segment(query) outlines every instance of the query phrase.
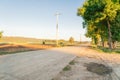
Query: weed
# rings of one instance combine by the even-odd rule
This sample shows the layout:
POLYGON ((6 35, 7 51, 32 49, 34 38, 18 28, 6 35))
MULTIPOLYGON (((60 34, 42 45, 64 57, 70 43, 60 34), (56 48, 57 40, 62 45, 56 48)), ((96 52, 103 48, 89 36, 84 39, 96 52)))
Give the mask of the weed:
POLYGON ((75 64, 75 61, 73 60, 68 64, 73 65, 75 64))
POLYGON ((71 70, 71 66, 69 65, 67 65, 64 69, 63 67, 63 71, 67 71, 71 70))

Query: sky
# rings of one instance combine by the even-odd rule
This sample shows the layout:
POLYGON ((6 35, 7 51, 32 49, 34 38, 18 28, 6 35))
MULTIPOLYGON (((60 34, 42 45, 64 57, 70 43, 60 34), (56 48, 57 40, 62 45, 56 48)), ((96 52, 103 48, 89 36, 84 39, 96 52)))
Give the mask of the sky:
POLYGON ((72 36, 75 40, 79 41, 80 39, 80 34, 81 36, 81 40, 89 40, 91 39, 87 39, 84 35, 86 31, 82 28, 82 24, 83 20, 80 16, 77 16, 77 11, 78 7, 81 7, 84 1, 84 0, 46 0, 0 0, 0 30, 4 31, 3 35, 6 36, 18 36, 35 38, 44 39, 56 39, 56 15, 55 17, 56 12, 58 12, 62 15, 59 16, 59 23, 58 27, 59 31, 58 33, 59 39, 63 39, 67 40, 72 36))

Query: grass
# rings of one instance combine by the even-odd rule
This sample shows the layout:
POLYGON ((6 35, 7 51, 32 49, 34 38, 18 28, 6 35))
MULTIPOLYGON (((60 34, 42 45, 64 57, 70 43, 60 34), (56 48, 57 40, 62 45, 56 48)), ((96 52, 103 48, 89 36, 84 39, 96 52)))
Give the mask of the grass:
POLYGON ((5 45, 0 45, 0 55, 12 54, 17 53, 29 51, 41 50, 51 48, 54 46, 50 45, 37 45, 23 44, 3 44, 5 45))
POLYGON ((110 50, 109 48, 105 48, 99 47, 97 48, 104 52, 111 53, 120 53, 120 49, 116 49, 110 50))
POLYGON ((9 52, 0 52, 0 55, 4 55, 11 54, 19 53, 23 52, 32 51, 34 50, 23 50, 25 51, 21 51, 9 52))
POLYGON ((75 64, 75 61, 73 60, 68 64, 73 65, 75 64))
POLYGON ((69 66, 68 64, 64 69, 63 67, 63 71, 67 71, 71 70, 71 66, 70 65, 74 65, 75 63, 75 61, 73 59, 70 63, 69 61, 69 66))
POLYGON ((100 46, 96 47, 92 46, 91 48, 96 50, 100 52, 111 53, 115 53, 120 54, 120 47, 115 48, 117 49, 110 50, 109 48, 100 46))
POLYGON ((71 70, 71 66, 69 65, 67 65, 64 69, 63 67, 63 71, 67 71, 71 70))
POLYGON ((120 50, 114 52, 119 53, 120 53, 120 50))

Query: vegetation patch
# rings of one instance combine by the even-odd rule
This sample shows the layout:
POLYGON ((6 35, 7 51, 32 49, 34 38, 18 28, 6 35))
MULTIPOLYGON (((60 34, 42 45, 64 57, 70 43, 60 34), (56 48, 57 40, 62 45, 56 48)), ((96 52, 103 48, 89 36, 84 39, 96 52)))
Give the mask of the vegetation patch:
POLYGON ((63 67, 63 71, 67 71, 71 70, 71 66, 69 65, 67 65, 64 69, 63 67))
POLYGON ((115 49, 111 50, 108 48, 104 48, 98 47, 98 49, 102 50, 104 52, 111 53, 115 53, 113 52, 117 53, 120 53, 120 49, 115 49))
POLYGON ((112 70, 110 67, 105 66, 105 65, 92 62, 85 65, 86 66, 88 71, 95 73, 99 75, 104 75, 109 74, 113 71, 112 70))
POLYGON ((0 45, 0 55, 12 54, 17 53, 29 51, 42 50, 54 47, 50 45, 36 45, 24 44, 18 45, 20 44, 3 44, 5 45, 0 45))
POLYGON ((73 65, 75 64, 75 61, 73 60, 68 64, 73 65))
POLYGON ((109 48, 100 46, 96 47, 91 46, 91 48, 100 52, 111 53, 120 53, 120 48, 118 48, 110 50, 109 48))

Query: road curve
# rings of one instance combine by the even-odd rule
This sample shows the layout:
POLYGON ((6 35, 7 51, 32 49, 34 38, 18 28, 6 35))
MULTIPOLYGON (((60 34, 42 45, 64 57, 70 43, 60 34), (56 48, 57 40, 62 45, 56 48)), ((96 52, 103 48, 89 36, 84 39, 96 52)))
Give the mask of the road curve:
POLYGON ((75 53, 77 53, 75 54, 79 53, 79 48, 77 47, 64 47, 62 48, 57 48, 45 50, 33 51, 20 53, 7 55, 1 56, 0 57, 0 80, 50 80, 58 74, 68 63, 76 57, 77 56, 71 55, 75 53))

